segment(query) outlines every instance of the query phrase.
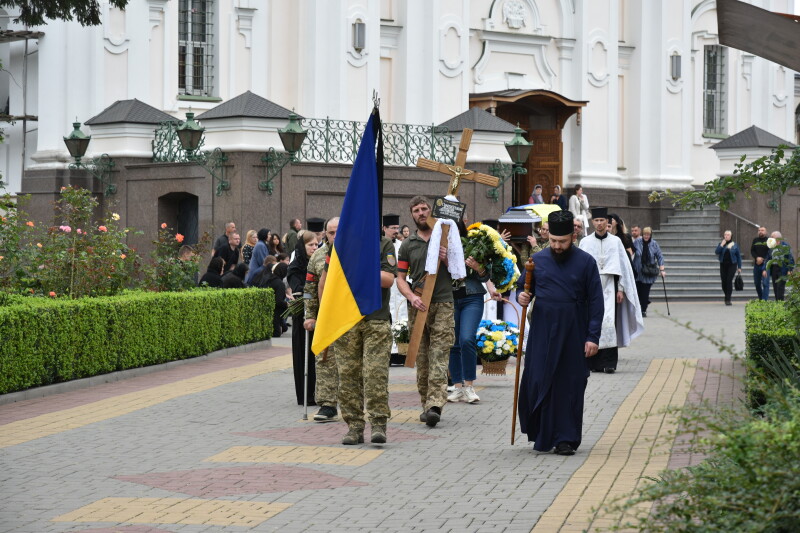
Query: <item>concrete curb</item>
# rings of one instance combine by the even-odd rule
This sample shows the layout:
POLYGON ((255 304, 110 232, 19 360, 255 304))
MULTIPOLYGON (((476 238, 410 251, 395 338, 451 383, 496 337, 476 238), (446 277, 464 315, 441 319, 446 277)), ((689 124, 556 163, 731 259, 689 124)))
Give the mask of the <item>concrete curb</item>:
POLYGON ((266 340, 244 345, 226 348, 195 357, 154 365, 115 372, 43 386, 21 391, 0 395, 0 406, 26 400, 41 398, 61 393, 70 392, 108 383, 116 382, 174 368, 189 363, 213 359, 239 353, 244 353, 271 348, 273 340, 266 340))

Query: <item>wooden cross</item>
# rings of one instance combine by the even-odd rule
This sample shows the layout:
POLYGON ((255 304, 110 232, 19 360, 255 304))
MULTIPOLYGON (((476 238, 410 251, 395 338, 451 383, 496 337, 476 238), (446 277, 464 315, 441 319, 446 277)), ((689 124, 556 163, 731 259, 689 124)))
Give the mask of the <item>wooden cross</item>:
MULTIPOLYGON (((464 129, 462 135, 457 156, 453 166, 423 158, 418 158, 417 167, 445 174, 450 176, 447 194, 456 196, 460 185, 463 180, 472 181, 493 187, 498 187, 500 178, 465 169, 467 154, 473 133, 473 129, 464 129)), ((437 275, 438 274, 426 274, 423 291, 421 298, 426 307, 425 311, 417 311, 413 330, 411 335, 405 363, 405 367, 414 368, 419 347, 422 337, 437 275)), ((449 226, 443 225, 440 246, 446 248, 448 241, 449 226)), ((437 220, 431 216, 428 220, 428 226, 433 228, 437 220)), ((437 260, 436 273, 441 263, 437 260)))

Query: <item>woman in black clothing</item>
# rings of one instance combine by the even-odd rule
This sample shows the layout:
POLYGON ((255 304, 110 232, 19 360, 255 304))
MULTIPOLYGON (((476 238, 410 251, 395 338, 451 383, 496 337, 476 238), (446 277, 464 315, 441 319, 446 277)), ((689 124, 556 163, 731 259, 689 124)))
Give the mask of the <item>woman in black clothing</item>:
POLYGON ((273 337, 277 338, 281 336, 283 332, 283 319, 281 315, 287 310, 287 303, 286 286, 282 279, 287 275, 288 269, 288 265, 284 263, 276 263, 273 268, 268 267, 263 270, 263 274, 255 281, 254 286, 261 288, 272 288, 275 296, 275 306, 273 316, 273 337))
POLYGON ((222 288, 246 288, 244 280, 249 268, 247 263, 238 263, 231 272, 230 270, 222 276, 222 288))
MULTIPOLYGON (((310 346, 313 341, 313 332, 308 332, 308 340, 306 341, 306 331, 303 327, 304 317, 304 310, 292 315, 292 345, 295 386, 298 406, 303 404, 304 359, 306 351, 306 342, 308 343, 308 372, 307 405, 312 406, 316 405, 314 393, 316 378, 314 359, 310 346)), ((303 298, 308 262, 318 245, 316 234, 306 230, 298 239, 293 260, 288 267, 287 279, 290 288, 295 298, 303 298)))
POLYGON ((280 253, 284 253, 284 248, 280 237, 277 233, 271 235, 268 244, 269 251, 271 255, 276 256, 280 253))
POLYGON ((208 265, 207 272, 203 275, 198 283, 198 286, 204 286, 220 288, 223 286, 223 283, 221 274, 224 267, 224 260, 219 257, 213 257, 208 265))
POLYGON ((610 232, 621 240, 624 247, 632 263, 635 253, 633 244, 633 240, 629 233, 628 233, 623 220, 617 214, 609 214, 608 217, 611 229, 610 232))
POLYGON ((720 272, 721 284, 725 300, 725 305, 732 305, 731 301, 733 288, 733 280, 737 273, 741 273, 742 262, 741 253, 738 245, 732 238, 732 232, 728 230, 724 232, 723 237, 715 252, 720 263, 720 272))

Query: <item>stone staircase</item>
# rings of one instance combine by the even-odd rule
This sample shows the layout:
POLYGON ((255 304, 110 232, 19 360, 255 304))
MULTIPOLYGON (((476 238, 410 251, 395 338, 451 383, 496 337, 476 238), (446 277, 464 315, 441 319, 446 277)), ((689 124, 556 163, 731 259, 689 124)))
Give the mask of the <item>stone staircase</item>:
MULTIPOLYGON (((715 250, 721 239, 719 207, 710 206, 700 211, 678 211, 668 218, 668 222, 663 224, 659 230, 654 230, 653 238, 659 243, 663 254, 666 270, 666 289, 669 300, 709 300, 722 302, 724 298, 720 283, 718 262, 715 250)), ((752 260, 743 260, 742 271, 744 290, 740 292, 733 291, 733 300, 748 300, 757 298, 752 278, 752 260)), ((664 301, 664 289, 661 281, 657 280, 653 286, 650 295, 651 301, 664 301)), ((737 241, 740 247, 749 250, 751 238, 745 241, 737 241)))

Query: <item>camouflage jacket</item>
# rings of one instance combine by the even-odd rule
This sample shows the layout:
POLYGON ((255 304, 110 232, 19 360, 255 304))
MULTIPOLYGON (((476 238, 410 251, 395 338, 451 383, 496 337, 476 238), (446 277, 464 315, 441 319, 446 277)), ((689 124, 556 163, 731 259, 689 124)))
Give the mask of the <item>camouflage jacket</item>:
POLYGON ((316 319, 319 309, 319 301, 318 286, 320 277, 325 268, 327 252, 328 248, 327 244, 322 244, 314 253, 309 260, 307 267, 306 281, 304 290, 305 308, 305 319, 316 319))

